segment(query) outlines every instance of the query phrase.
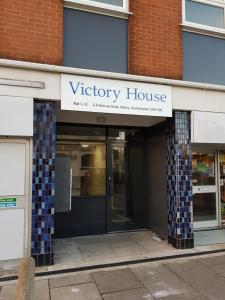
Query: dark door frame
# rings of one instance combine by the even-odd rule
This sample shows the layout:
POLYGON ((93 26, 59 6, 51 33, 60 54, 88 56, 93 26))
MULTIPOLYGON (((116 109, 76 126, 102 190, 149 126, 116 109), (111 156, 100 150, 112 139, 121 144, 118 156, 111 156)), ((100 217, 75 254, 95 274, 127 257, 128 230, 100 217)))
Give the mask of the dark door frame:
MULTIPOLYGON (((112 158, 113 153, 112 150, 113 144, 117 144, 116 143, 120 144, 121 142, 116 140, 112 140, 108 138, 108 134, 107 137, 106 155, 107 163, 107 170, 106 175, 107 173, 106 182, 106 189, 107 193, 106 198, 107 202, 106 206, 107 208, 107 218, 106 222, 107 226, 107 232, 109 233, 115 231, 112 226, 112 207, 113 187, 113 180, 112 182, 113 177, 112 158)), ((121 231, 127 226, 123 226, 120 228, 117 229, 120 231, 121 231)))
MULTIPOLYGON (((106 134, 106 202, 107 200, 106 207, 107 211, 106 216, 106 231, 107 233, 116 232, 120 232, 132 230, 145 229, 147 228, 147 199, 146 180, 143 184, 144 194, 144 203, 143 203, 145 210, 144 208, 143 223, 144 225, 140 226, 134 225, 129 224, 120 226, 112 226, 112 195, 113 191, 112 182, 113 173, 112 162, 112 148, 113 144, 120 143, 120 141, 115 139, 110 139, 109 136, 108 129, 107 127, 106 134)), ((146 160, 147 154, 147 150, 146 139, 147 137, 145 135, 144 155, 146 160)), ((146 176, 147 172, 146 165, 144 165, 144 170, 143 170, 145 177, 146 179, 147 177, 146 176)), ((127 127, 118 127, 116 128, 127 129, 127 127)), ((127 190, 127 195, 129 198, 129 194, 127 190)), ((128 169, 128 175, 126 176, 129 176, 129 171, 128 169)), ((128 164, 128 168, 129 170, 129 166, 128 164)))

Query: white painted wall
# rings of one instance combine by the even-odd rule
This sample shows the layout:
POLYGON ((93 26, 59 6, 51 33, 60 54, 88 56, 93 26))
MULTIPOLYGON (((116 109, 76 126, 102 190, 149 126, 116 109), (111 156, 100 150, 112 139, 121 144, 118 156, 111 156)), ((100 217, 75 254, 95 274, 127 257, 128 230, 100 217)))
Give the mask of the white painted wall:
POLYGON ((32 172, 31 168, 32 158, 30 141, 23 139, 15 139, 11 138, 5 139, 0 139, 0 198, 1 202, 0 211, 0 260, 4 260, 21 258, 24 254, 29 255, 30 253, 31 235, 30 231, 31 225, 31 210, 32 204, 31 185, 32 187, 31 176, 32 172), (14 198, 13 206, 6 203, 7 198, 10 202, 10 198, 14 198))
POLYGON ((217 91, 202 89, 192 88, 176 87, 172 87, 172 98, 173 104, 172 102, 173 109, 186 110, 191 111, 193 110, 215 112, 225 112, 225 91, 217 91))
MULTIPOLYGON (((10 79, 44 82, 44 88, 36 88, 12 86, 4 85, 0 85, 0 95, 27 97, 49 100, 60 100, 61 89, 60 88, 60 79, 61 73, 38 70, 24 69, 21 64, 21 68, 7 67, 0 66, 0 78, 6 78, 10 79)), ((186 110, 195 110, 217 112, 225 112, 225 91, 222 86, 218 88, 222 90, 204 89, 204 85, 199 84, 199 87, 191 87, 191 82, 188 87, 172 85, 172 100, 173 109, 186 110)), ((146 77, 137 76, 139 82, 146 77)), ((85 70, 82 70, 81 74, 85 74, 85 70)), ((116 79, 116 73, 112 78, 116 79)), ((133 75, 128 75, 132 79, 133 75)), ((64 74, 66 74, 66 68, 65 68, 64 74)), ((71 74, 72 68, 69 68, 71 74)), ((122 74, 118 74, 119 77, 122 74)), ((52 69, 54 69, 53 65, 52 69)))
POLYGON ((4 85, 0 85, 0 95, 27 97, 40 99, 55 100, 60 100, 60 74, 40 71, 35 70, 29 70, 21 68, 16 68, 0 67, 0 78, 8 79, 33 81, 44 82, 44 89, 40 88, 33 88, 23 87, 4 85))
POLYGON ((33 99, 31 98, 18 97, 4 96, 0 96, 0 136, 33 136, 33 99))

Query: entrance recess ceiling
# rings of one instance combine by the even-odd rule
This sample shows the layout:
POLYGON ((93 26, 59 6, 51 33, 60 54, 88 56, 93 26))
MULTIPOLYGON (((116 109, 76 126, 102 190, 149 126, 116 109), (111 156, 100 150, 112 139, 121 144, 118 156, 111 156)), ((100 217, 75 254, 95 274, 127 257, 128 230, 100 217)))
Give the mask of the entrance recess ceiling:
POLYGON ((57 122, 66 123, 89 124, 94 124, 113 125, 118 126, 116 125, 127 126, 134 126, 149 127, 162 122, 166 120, 166 118, 161 117, 139 116, 123 115, 96 113, 83 112, 69 111, 62 111, 60 108, 60 103, 58 103, 57 108, 57 122))

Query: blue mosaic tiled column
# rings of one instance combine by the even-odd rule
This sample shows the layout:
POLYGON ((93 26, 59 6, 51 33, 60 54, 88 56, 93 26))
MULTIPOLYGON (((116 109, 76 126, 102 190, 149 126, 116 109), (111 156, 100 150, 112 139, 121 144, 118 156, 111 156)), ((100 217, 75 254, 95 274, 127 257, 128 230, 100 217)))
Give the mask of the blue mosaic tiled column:
POLYGON ((33 148, 33 163, 32 186, 32 246, 31 252, 36 262, 36 266, 41 266, 53 264, 53 256, 52 235, 54 232, 54 204, 55 182, 55 146, 56 132, 55 102, 47 101, 34 101, 34 125, 33 148))
POLYGON ((189 112, 175 111, 173 114, 173 118, 168 119, 167 130, 167 143, 168 163, 167 167, 168 203, 168 240, 175 248, 182 249, 193 248, 194 244, 193 239, 192 203, 192 177, 191 152, 190 129, 190 116, 189 112))

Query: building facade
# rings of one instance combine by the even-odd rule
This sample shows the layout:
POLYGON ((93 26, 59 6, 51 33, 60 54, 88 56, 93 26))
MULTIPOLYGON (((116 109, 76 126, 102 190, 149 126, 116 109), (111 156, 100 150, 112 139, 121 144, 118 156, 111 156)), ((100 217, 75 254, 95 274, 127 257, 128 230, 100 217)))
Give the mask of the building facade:
POLYGON ((150 229, 164 238, 177 249, 193 248, 195 230, 224 227, 225 221, 225 81, 224 55, 225 51, 225 0, 151 0, 66 0, 16 1, 12 0, 1 3, 0 94, 0 235, 1 242, 0 260, 9 260, 32 254, 38 266, 54 264, 53 239, 120 231, 150 229))

